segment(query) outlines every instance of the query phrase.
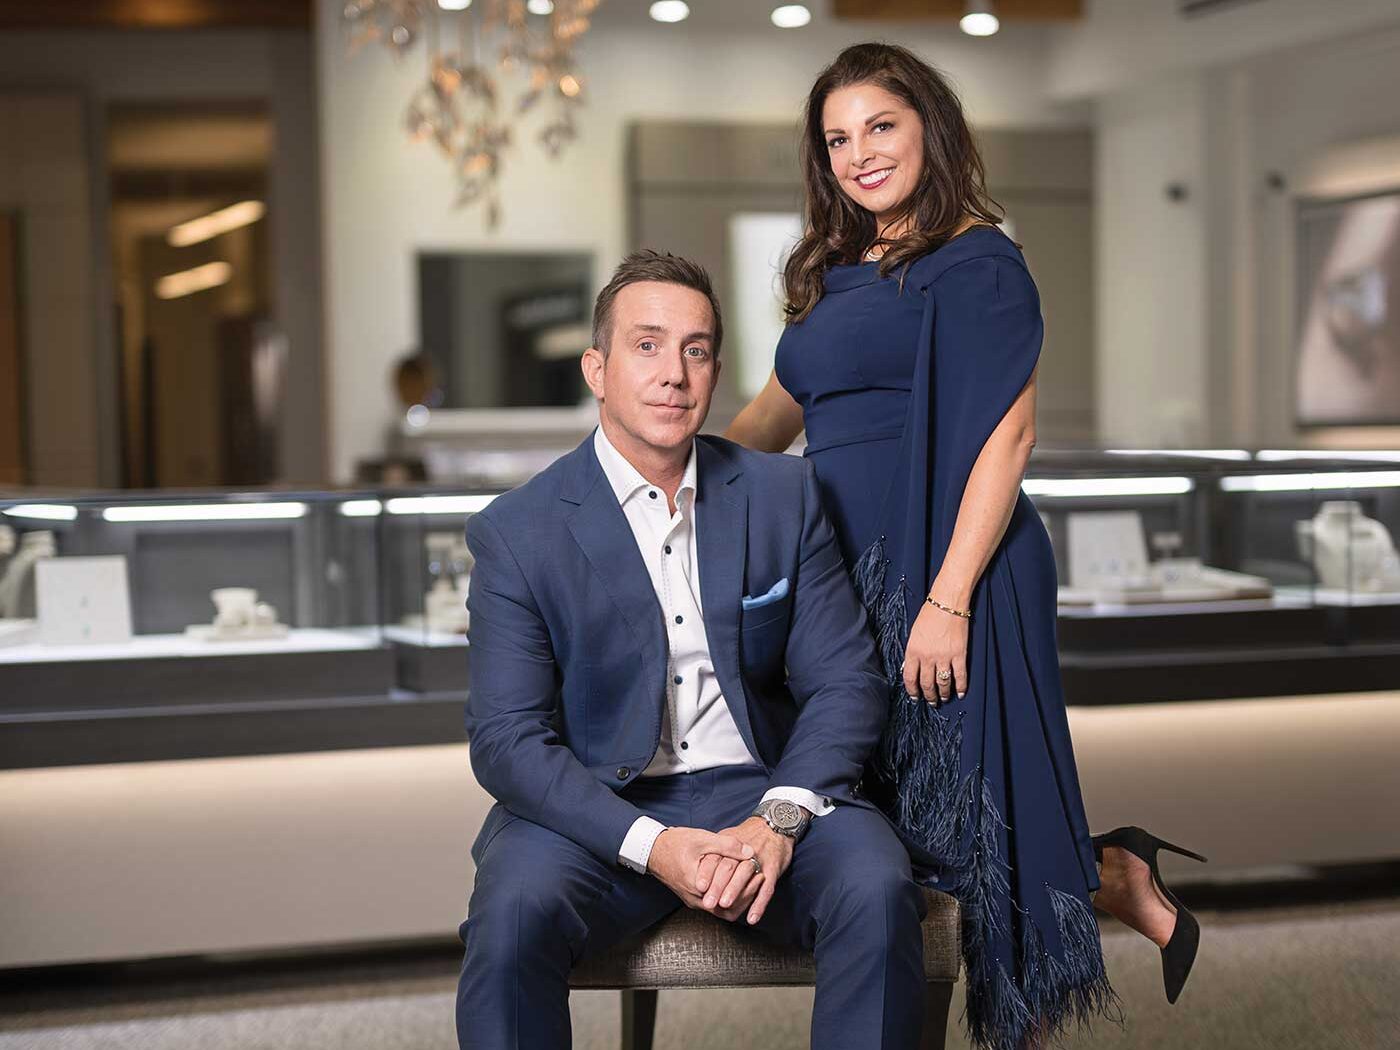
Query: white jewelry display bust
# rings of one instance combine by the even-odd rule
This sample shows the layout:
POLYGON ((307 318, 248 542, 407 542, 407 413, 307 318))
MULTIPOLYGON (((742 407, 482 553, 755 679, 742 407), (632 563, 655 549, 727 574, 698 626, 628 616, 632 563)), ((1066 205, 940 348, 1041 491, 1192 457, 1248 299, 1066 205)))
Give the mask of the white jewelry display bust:
POLYGON ((1359 502, 1351 500, 1324 501, 1313 518, 1295 523, 1295 533, 1301 556, 1313 566, 1319 585, 1325 588, 1373 594, 1400 591, 1400 561, 1393 538, 1383 523, 1364 515, 1359 502))
POLYGON ((191 638, 207 641, 238 641, 287 637, 289 627, 278 622, 277 610, 266 602, 257 602, 257 591, 252 588, 229 587, 215 589, 210 593, 217 610, 213 625, 192 625, 186 628, 186 635, 191 638))
POLYGON ((3 569, 0 573, 0 646, 23 644, 32 641, 36 633, 36 623, 34 619, 20 617, 24 596, 32 578, 35 563, 41 559, 56 556, 56 544, 54 534, 49 531, 33 531, 20 536, 16 553, 15 532, 8 526, 0 526, 0 555, 12 555, 7 561, 1 562, 3 569))
POLYGON ((432 532, 425 537, 428 566, 433 582, 423 599, 423 613, 409 613, 402 618, 402 626, 435 634, 463 635, 467 632, 469 623, 466 601, 470 578, 471 556, 463 535, 453 532, 432 532))
MULTIPOLYGON (((19 644, 30 641, 34 632, 34 621, 29 619, 20 619, 6 616, 3 604, 0 604, 0 647, 19 644)), ((0 523, 0 594, 4 594, 6 590, 5 582, 7 575, 8 557, 14 553, 16 541, 15 532, 11 527, 0 523)))

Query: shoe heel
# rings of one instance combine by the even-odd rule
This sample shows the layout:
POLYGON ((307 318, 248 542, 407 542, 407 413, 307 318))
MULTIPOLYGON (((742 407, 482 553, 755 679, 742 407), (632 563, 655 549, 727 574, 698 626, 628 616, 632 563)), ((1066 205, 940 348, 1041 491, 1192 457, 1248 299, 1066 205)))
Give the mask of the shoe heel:
POLYGON ((1207 858, 1200 854, 1164 840, 1137 826, 1124 826, 1091 838, 1096 858, 1101 861, 1103 847, 1110 846, 1126 849, 1148 864, 1154 864, 1154 855, 1160 848, 1207 864, 1207 858))
POLYGON ((1190 858, 1203 863, 1208 863, 1207 858, 1200 854, 1180 846, 1173 844, 1161 839, 1155 839, 1155 844, 1162 849, 1190 858))

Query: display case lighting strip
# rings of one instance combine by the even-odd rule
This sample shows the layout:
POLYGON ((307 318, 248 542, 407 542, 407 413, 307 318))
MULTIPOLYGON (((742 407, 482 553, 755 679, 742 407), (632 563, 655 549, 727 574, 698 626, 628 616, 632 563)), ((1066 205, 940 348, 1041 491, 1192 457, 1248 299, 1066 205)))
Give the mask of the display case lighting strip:
POLYGON ((1228 491, 1297 492, 1319 490, 1344 490, 1400 487, 1400 471, 1359 471, 1347 472, 1269 474, 1226 476, 1219 479, 1221 490, 1228 491))
POLYGON ((103 510, 103 519, 116 523, 147 522, 181 522, 247 520, 292 519, 303 517, 307 511, 307 504, 299 502, 268 502, 270 503, 163 505, 113 507, 103 510))
POLYGON ((371 517, 380 515, 383 510, 383 503, 376 499, 363 499, 361 500, 350 500, 340 504, 339 511, 343 516, 352 517, 371 517))
POLYGON ((471 495, 407 497, 398 497, 387 500, 384 508, 392 515, 474 513, 486 508, 496 497, 494 493, 471 495))
POLYGON ((57 521, 75 521, 79 513, 77 507, 72 505, 48 504, 28 504, 4 508, 3 513, 13 517, 31 519, 57 521))
POLYGON ((1243 449, 1106 449, 1105 453, 1110 455, 1131 456, 1164 456, 1234 461, 1247 461, 1251 459, 1251 452, 1243 449))
POLYGON ((1174 495, 1191 491, 1195 484, 1192 478, 1175 476, 1153 477, 1046 478, 1027 478, 1022 483, 1022 489, 1028 496, 1082 498, 1163 495, 1174 495))
POLYGON ((1257 451, 1256 458, 1261 461, 1306 460, 1358 460, 1388 462, 1400 462, 1400 450, 1348 450, 1344 449, 1328 450, 1287 450, 1270 449, 1257 451))

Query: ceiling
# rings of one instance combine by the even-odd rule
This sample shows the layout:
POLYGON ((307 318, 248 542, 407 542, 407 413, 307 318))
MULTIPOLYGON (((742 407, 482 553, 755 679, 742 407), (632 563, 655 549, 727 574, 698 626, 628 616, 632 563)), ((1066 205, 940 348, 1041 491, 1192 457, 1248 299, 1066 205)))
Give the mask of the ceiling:
MULTIPOLYGON (((839 19, 894 20, 917 22, 943 21, 950 22, 958 20, 965 12, 965 0, 831 0, 832 13, 839 19)), ((1003 21, 1056 21, 1073 20, 1082 17, 1083 0, 996 0, 996 12, 1003 21)))
MULTIPOLYGON (((0 0, 0 28, 70 28, 181 29, 253 27, 270 28, 311 28, 316 0, 0 0)), ((964 0, 807 0, 815 23, 847 21, 888 21, 927 25, 954 24, 964 11, 964 0)), ((778 0, 690 0, 691 14, 683 25, 692 29, 721 30, 768 25, 772 8, 778 6, 778 0)), ((1075 20, 1082 17, 1084 0, 997 0, 997 12, 1005 23, 1075 20)), ((594 18, 598 25, 659 25, 647 15, 651 0, 604 0, 594 18)))
MULTIPOLYGON (((769 16, 773 8, 787 0, 689 0, 690 17, 680 25, 663 27, 649 18, 650 0, 604 0, 593 19, 597 25, 653 25, 659 28, 721 30, 770 25, 769 16)), ((805 0, 813 15, 813 24, 849 21, 890 21, 929 26, 954 26, 965 10, 964 0, 805 0)), ((1079 19, 1083 16, 1084 0, 997 0, 997 12, 1005 23, 1028 22, 1060 22, 1079 19)))
POLYGON ((311 28, 313 0, 0 0, 0 28, 69 28, 178 29, 252 27, 267 28, 311 28))

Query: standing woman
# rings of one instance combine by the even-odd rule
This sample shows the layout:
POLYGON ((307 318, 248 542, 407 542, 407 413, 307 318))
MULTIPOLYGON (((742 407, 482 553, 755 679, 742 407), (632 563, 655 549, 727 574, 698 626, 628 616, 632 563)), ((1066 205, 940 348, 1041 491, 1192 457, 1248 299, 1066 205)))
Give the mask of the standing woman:
POLYGON ((818 78, 807 101, 801 149, 807 203, 805 232, 785 267, 787 326, 767 388, 738 415, 726 436, 751 447, 780 452, 802 429, 841 545, 874 628, 891 691, 891 722, 862 783, 893 819, 930 884, 955 896, 961 904, 969 1036, 988 1050, 1030 1050, 1073 1024, 1116 1011, 1116 997, 1105 973, 1091 898, 1162 947, 1166 993, 1174 1002, 1195 954, 1198 926, 1155 873, 1157 848, 1177 849, 1134 827, 1091 838, 1084 813, 1062 692, 1056 644, 1056 571, 1048 533, 1020 484, 1035 438, 1035 378, 1043 331, 1037 291, 1017 246, 996 227, 1003 217, 985 191, 983 166, 957 98, 939 74, 903 47, 864 43, 847 49, 818 78))

